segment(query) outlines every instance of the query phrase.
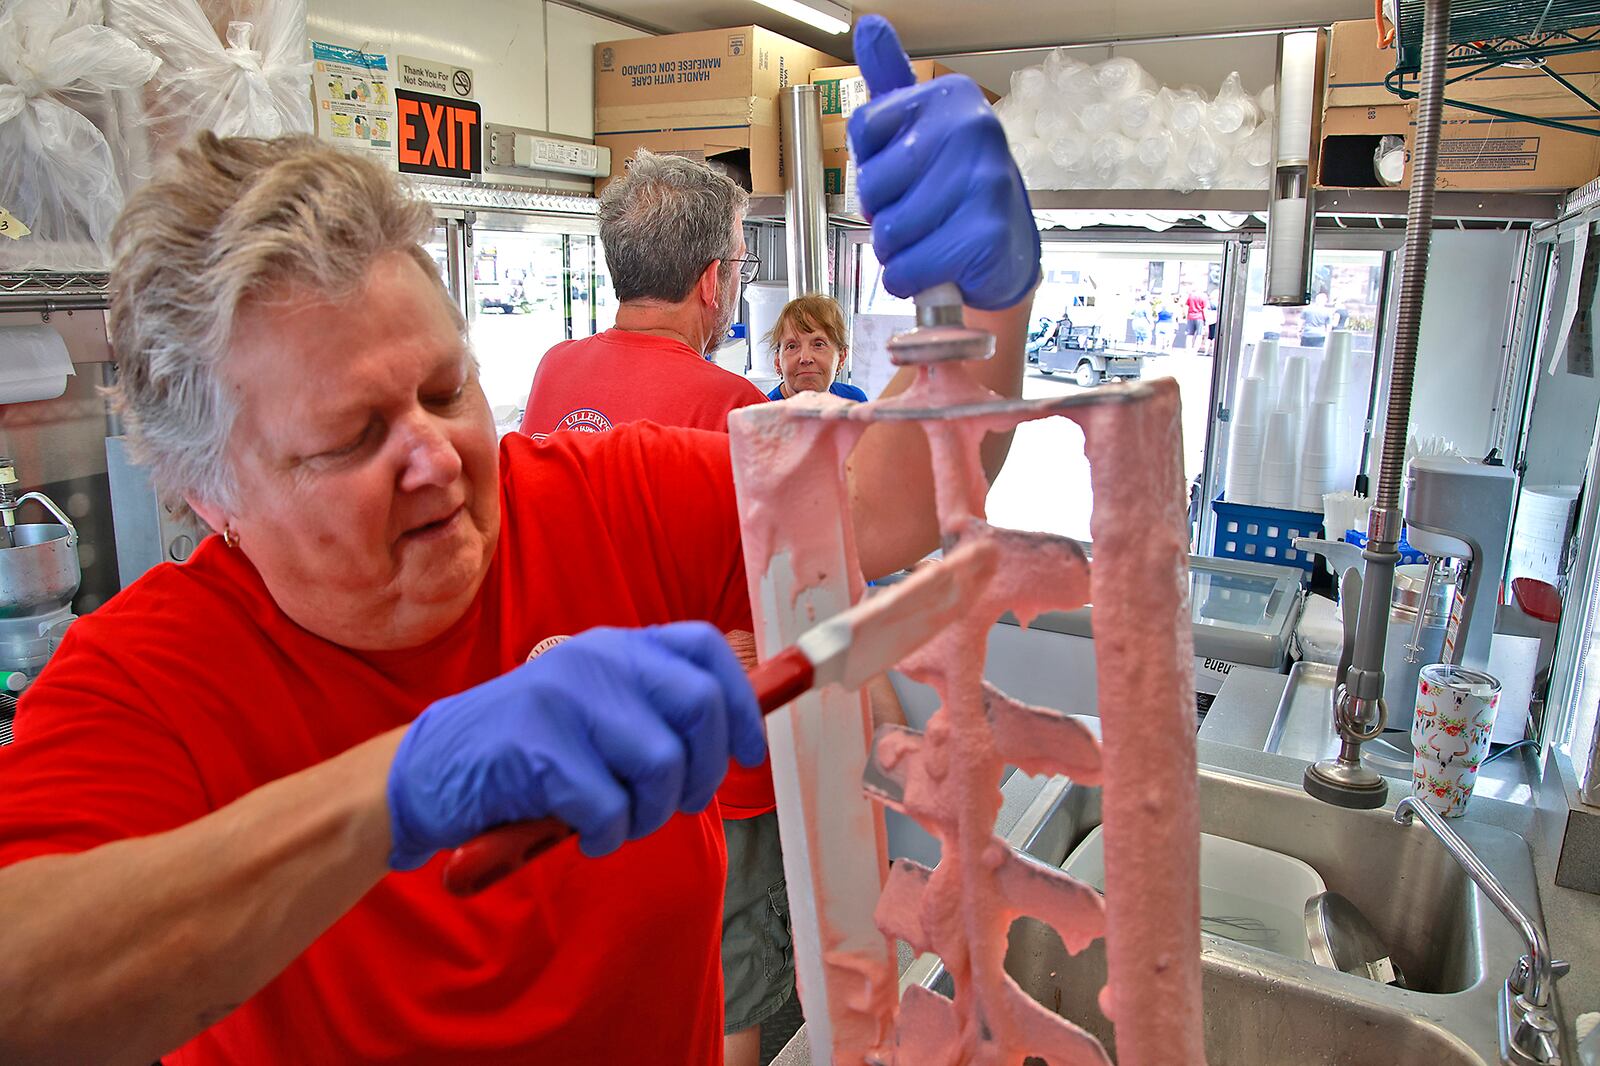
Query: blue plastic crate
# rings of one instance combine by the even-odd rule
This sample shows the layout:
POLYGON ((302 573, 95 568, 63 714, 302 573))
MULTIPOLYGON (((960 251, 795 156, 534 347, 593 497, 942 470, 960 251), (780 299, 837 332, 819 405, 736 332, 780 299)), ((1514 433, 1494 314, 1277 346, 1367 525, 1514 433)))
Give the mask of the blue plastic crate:
MULTIPOLYGON (((1428 558, 1425 554, 1414 549, 1410 546, 1403 530, 1397 549, 1400 556, 1400 565, 1422 564, 1427 562, 1428 558)), ((1343 537, 1346 541, 1360 548, 1365 548, 1368 540, 1367 534, 1361 530, 1347 530, 1343 537)))
POLYGON ((1213 548, 1213 556, 1301 568, 1309 576, 1316 566, 1318 556, 1295 549, 1292 542, 1299 537, 1322 537, 1324 517, 1319 513, 1252 505, 1230 503, 1218 498, 1211 503, 1217 518, 1213 548))

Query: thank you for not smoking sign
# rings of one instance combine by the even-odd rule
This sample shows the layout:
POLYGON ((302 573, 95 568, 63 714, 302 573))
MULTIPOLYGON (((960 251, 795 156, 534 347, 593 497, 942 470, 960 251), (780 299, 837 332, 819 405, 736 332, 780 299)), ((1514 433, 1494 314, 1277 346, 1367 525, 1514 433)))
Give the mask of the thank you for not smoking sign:
POLYGON ((482 171, 482 131, 481 110, 478 103, 400 89, 395 89, 398 134, 398 164, 402 172, 448 177, 468 178, 482 171))
POLYGON ((469 99, 475 96, 474 75, 472 68, 400 54, 394 57, 399 87, 416 92, 428 93, 458 99, 469 99))

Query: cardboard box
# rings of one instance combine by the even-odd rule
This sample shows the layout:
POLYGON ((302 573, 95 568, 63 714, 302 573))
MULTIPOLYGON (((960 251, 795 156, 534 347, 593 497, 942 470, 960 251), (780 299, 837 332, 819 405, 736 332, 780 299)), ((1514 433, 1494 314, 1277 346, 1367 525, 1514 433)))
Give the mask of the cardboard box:
MULTIPOLYGON (((1382 107, 1409 102, 1387 90, 1385 80, 1397 62, 1395 49, 1379 49, 1374 20, 1335 22, 1329 40, 1324 108, 1382 107)), ((1447 86, 1446 95, 1451 100, 1486 105, 1544 118, 1564 118, 1590 110, 1567 90, 1539 69, 1501 66, 1447 86)), ((1600 50, 1550 57, 1545 67, 1567 78, 1592 97, 1600 92, 1600 50)), ((1452 68, 1451 77, 1465 72, 1469 67, 1452 68)), ((1464 53, 1469 46, 1456 46, 1451 54, 1464 53)), ((1416 78, 1410 78, 1405 87, 1416 89, 1416 78)))
MULTIPOLYGON (((853 181, 847 175, 848 153, 847 123, 850 115, 870 98, 865 81, 858 66, 846 65, 818 68, 811 72, 810 81, 821 89, 822 135, 825 191, 830 194, 844 194, 853 192, 853 181)), ((956 73, 945 65, 931 60, 915 60, 910 64, 917 83, 956 73)), ((992 105, 1000 98, 985 88, 983 93, 992 105)))
MULTIPOLYGON (((811 72, 810 81, 820 87, 822 95, 822 110, 824 126, 844 122, 852 112, 869 98, 865 82, 858 66, 842 65, 816 69, 811 72)), ((943 64, 930 60, 917 60, 910 63, 916 82, 924 82, 936 77, 956 73, 943 64)), ((995 96, 988 94, 993 103, 995 96)))
POLYGON ((757 196, 783 193, 779 139, 778 91, 792 84, 806 83, 815 68, 839 64, 837 58, 787 39, 756 25, 735 28, 606 42, 594 45, 596 143, 612 149, 612 177, 619 175, 636 148, 722 162, 738 175, 748 174, 748 186, 757 196))
MULTIPOLYGON (((1480 192, 1507 191, 1565 191, 1584 185, 1600 171, 1600 137, 1556 130, 1530 123, 1496 119, 1468 110, 1446 107, 1441 130, 1437 184, 1438 189, 1480 192)), ((1325 188, 1378 187, 1371 160, 1383 135, 1403 136, 1409 157, 1415 142, 1415 105, 1395 103, 1377 107, 1330 107, 1323 112, 1318 186, 1325 188)), ((1592 115, 1584 124, 1600 130, 1600 115, 1592 115)), ((1410 187, 1410 164, 1401 187, 1410 187)))

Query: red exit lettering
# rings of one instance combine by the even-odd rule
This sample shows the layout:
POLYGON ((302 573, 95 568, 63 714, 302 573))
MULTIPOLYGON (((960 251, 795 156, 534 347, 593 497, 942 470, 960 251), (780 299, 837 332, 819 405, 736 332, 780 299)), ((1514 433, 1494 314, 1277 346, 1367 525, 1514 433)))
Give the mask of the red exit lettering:
POLYGON ((399 128, 398 159, 402 171, 453 176, 468 176, 481 170, 481 115, 478 104, 396 90, 397 119, 399 128))

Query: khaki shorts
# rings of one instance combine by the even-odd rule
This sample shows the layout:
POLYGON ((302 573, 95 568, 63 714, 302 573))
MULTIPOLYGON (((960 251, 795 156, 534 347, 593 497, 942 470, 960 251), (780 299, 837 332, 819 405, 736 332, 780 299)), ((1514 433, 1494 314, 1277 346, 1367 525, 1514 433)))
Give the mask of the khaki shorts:
POLYGON ((721 951, 724 979, 725 1033, 730 1034, 751 1028, 774 1016, 787 1002, 795 989, 793 952, 776 812, 769 812, 753 818, 723 821, 728 859, 721 951))

